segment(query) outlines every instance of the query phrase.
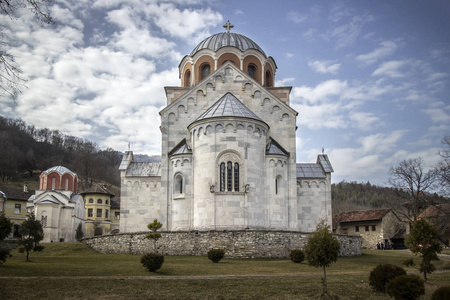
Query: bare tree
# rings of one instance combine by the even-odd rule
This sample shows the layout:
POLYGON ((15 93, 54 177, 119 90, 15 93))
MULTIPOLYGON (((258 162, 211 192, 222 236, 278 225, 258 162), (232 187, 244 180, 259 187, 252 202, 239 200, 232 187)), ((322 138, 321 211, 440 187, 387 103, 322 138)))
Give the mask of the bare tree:
POLYGON ((390 167, 389 172, 389 183, 399 191, 397 199, 401 201, 401 203, 394 203, 393 208, 396 212, 412 221, 416 221, 421 211, 425 209, 430 204, 430 194, 435 183, 438 175, 436 168, 425 171, 424 160, 420 158, 403 160, 399 165, 390 167))
MULTIPOLYGON (((14 56, 6 51, 5 48, 9 45, 5 38, 1 29, 0 30, 0 97, 7 95, 15 97, 20 93, 25 85, 26 81, 23 77, 21 68, 15 65, 14 56)), ((17 13, 21 10, 26 10, 34 14, 36 21, 40 24, 48 23, 48 24, 53 22, 48 10, 48 6, 52 0, 0 0, 0 14, 8 16, 11 19, 17 19, 19 14, 17 13)))

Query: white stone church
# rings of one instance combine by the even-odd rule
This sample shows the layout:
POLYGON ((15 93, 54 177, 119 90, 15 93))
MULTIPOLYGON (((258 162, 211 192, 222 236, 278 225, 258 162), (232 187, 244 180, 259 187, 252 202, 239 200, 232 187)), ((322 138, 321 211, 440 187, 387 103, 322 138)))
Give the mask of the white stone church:
POLYGON ((289 98, 291 87, 274 86, 277 66, 273 58, 266 55, 262 48, 248 37, 229 31, 233 26, 227 21, 225 32, 212 35, 199 43, 191 53, 183 58, 179 65, 180 87, 165 87, 168 105, 160 112, 162 140, 161 162, 144 162, 135 160, 131 151, 126 152, 120 165, 121 179, 121 208, 120 233, 147 231, 147 224, 157 219, 163 223, 163 230, 172 231, 273 230, 311 232, 322 219, 331 225, 331 177, 332 167, 326 154, 319 154, 315 163, 296 163, 296 136, 298 112, 291 107, 289 98))

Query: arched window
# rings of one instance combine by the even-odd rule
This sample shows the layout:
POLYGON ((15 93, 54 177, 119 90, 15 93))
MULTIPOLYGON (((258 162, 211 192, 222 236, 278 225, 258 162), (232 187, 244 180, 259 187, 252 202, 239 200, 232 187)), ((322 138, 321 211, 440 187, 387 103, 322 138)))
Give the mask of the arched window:
POLYGON ((102 199, 98 199, 97 202, 97 204, 102 204, 102 199))
POLYGON ((109 218, 109 212, 106 208, 105 213, 105 218, 109 218))
POLYGON ((248 67, 248 74, 251 78, 255 79, 256 73, 256 66, 252 64, 249 64, 248 67))
POLYGON ((265 86, 267 87, 271 87, 272 85, 272 77, 270 71, 266 71, 265 76, 265 86))
POLYGON ((94 201, 91 197, 89 200, 89 203, 94 203, 94 201))
POLYGON ((65 180, 65 189, 67 192, 69 185, 69 181, 67 177, 65 180))
POLYGON ((220 165, 220 190, 221 192, 225 191, 225 164, 223 161, 220 165))
POLYGON ((186 87, 190 87, 191 85, 191 72, 192 71, 188 70, 185 72, 184 81, 184 86, 186 87))
POLYGON ((55 190, 56 179, 54 178, 52 178, 52 190, 55 190))
POLYGON ((175 176, 174 185, 174 193, 175 195, 179 194, 183 194, 183 178, 182 174, 178 174, 175 176))
POLYGON ((105 204, 108 204, 108 200, 105 200, 105 204))
POLYGON ((234 163, 234 164, 230 161, 226 162, 228 163, 222 162, 220 165, 220 191, 223 192, 227 191, 230 192, 234 191, 237 192, 239 191, 239 181, 240 183, 239 176, 240 176, 239 169, 239 165, 238 163, 234 163))
POLYGON ((239 190, 239 165, 240 164, 236 163, 234 165, 234 191, 238 192, 239 190))
POLYGON ((211 72, 211 68, 209 64, 206 63, 201 66, 201 80, 205 79, 210 73, 211 72))
POLYGON ((275 184, 275 194, 277 195, 281 194, 282 180, 282 178, 279 174, 277 177, 276 175, 275 184))

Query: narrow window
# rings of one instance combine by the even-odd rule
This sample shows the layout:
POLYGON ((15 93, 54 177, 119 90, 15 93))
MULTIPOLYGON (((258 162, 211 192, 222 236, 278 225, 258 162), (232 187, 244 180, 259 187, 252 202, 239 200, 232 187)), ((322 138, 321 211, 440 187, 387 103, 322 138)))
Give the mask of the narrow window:
POLYGON ((369 226, 365 226, 365 231, 368 232, 369 230, 369 226))
POLYGON ((88 210, 88 217, 93 217, 93 210, 94 209, 90 208, 88 210))
POLYGON ((94 203, 94 201, 91 197, 89 200, 89 203, 94 203))
POLYGON ((278 194, 278 186, 279 182, 278 184, 278 178, 276 178, 275 181, 275 194, 278 194))
POLYGON ((266 71, 265 76, 265 86, 267 87, 271 87, 272 85, 272 77, 270 72, 268 71, 266 71))
POLYGON ((248 74, 251 78, 255 79, 256 71, 256 66, 252 64, 249 64, 248 67, 248 74))
POLYGON ((108 200, 105 200, 105 204, 108 204, 108 200))
POLYGON ((232 162, 228 162, 227 165, 227 191, 232 191, 232 162))
POLYGON ((359 232, 359 226, 355 226, 355 232, 359 232))
POLYGON ((191 71, 189 70, 187 70, 185 74, 185 76, 184 81, 185 79, 184 86, 186 87, 190 87, 191 85, 191 71))
POLYGON ((183 192, 183 178, 181 174, 177 174, 175 177, 174 186, 174 194, 182 194, 183 192))
POLYGON ((55 178, 52 178, 52 190, 55 190, 55 185, 56 181, 55 178))
POLYGON ((47 216, 42 216, 41 219, 41 223, 42 227, 46 227, 47 225, 47 216))
POLYGON ((220 191, 223 192, 225 191, 225 163, 222 162, 220 165, 220 191))
POLYGON ((69 182, 68 178, 66 178, 65 181, 65 190, 67 191, 68 190, 69 182))
POLYGON ((372 231, 376 231, 376 226, 374 225, 372 225, 372 231))
POLYGON ((96 216, 97 218, 101 218, 102 216, 102 209, 97 209, 97 213, 96 216))
POLYGON ((211 69, 210 71, 210 65, 208 64, 203 64, 201 67, 201 80, 205 79, 210 73, 211 69))
POLYGON ((105 213, 105 218, 109 218, 109 212, 106 208, 105 213))
POLYGON ((120 212, 117 212, 116 210, 114 217, 115 220, 120 220, 120 212))
POLYGON ((15 204, 15 208, 14 213, 17 214, 21 214, 21 204, 15 204))
POLYGON ((97 204, 102 204, 102 200, 100 199, 98 199, 97 202, 97 204))
POLYGON ((234 191, 238 192, 239 190, 239 165, 240 164, 236 163, 234 165, 234 191))

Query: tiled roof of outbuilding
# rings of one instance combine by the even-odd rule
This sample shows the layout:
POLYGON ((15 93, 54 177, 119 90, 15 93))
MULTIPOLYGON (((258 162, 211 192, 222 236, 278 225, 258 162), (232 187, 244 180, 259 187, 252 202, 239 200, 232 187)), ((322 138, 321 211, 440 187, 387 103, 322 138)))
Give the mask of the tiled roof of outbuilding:
POLYGON ((341 212, 338 214, 333 216, 333 223, 336 222, 336 227, 338 223, 360 222, 365 221, 378 221, 382 219, 391 209, 377 209, 373 210, 350 211, 341 212))
MULTIPOLYGON (((4 193, 7 198, 7 199, 14 200, 28 200, 30 197, 31 196, 35 194, 35 190, 28 190, 28 192, 24 192, 23 189, 21 189, 10 187, 2 186, 1 188, 0 186, 0 191, 4 193)), ((1 197, 2 197, 1 193, 0 196, 1 197)))

